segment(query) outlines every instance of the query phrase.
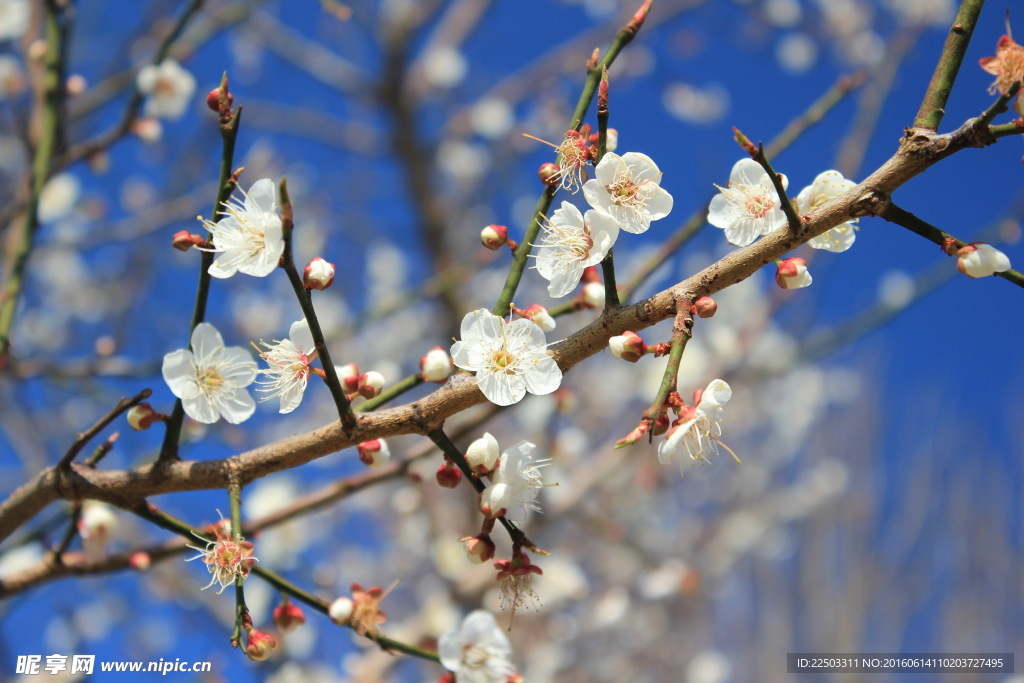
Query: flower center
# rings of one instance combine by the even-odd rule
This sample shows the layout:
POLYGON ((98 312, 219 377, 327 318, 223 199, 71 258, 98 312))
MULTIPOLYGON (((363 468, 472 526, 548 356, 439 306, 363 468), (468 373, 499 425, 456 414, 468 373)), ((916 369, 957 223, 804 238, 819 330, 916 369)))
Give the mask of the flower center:
POLYGON ((752 194, 748 194, 750 187, 743 191, 746 199, 745 209, 748 214, 759 219, 763 218, 775 205, 774 200, 762 193, 752 194))
POLYGON ((225 381, 219 369, 213 365, 200 370, 197 375, 197 380, 201 389, 205 394, 209 395, 217 392, 225 381))
POLYGON ((514 360, 514 356, 510 352, 505 349, 501 349, 493 353, 493 360, 496 366, 507 373, 511 373, 513 371, 508 366, 512 364, 514 360))

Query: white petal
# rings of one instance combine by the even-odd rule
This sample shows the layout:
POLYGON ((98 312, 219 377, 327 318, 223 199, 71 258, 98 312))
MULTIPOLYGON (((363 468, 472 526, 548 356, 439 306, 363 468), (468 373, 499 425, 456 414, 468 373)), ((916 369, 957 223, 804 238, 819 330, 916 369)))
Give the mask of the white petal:
POLYGON ((622 157, 614 153, 606 153, 595 169, 595 179, 601 187, 607 186, 614 182, 617 175, 620 171, 626 171, 626 164, 622 157))
POLYGON ((197 365, 201 367, 205 366, 209 360, 211 356, 224 346, 223 339, 220 333, 213 325, 207 322, 202 322, 197 325, 193 331, 191 337, 191 344, 197 365))
POLYGON ((664 189, 659 186, 654 188, 648 196, 646 200, 645 207, 649 213, 652 220, 662 219, 671 212, 673 205, 673 197, 664 189))
POLYGON ((600 211, 592 210, 585 213, 584 220, 590 231, 593 244, 590 255, 581 265, 586 266, 596 265, 602 261, 615 243, 620 231, 619 225, 611 215, 600 211))
POLYGON ((712 401, 718 405, 723 405, 731 399, 732 393, 730 385, 722 379, 714 379, 708 385, 702 394, 701 403, 705 401, 712 401))
POLYGON ((560 385, 562 378, 562 373, 554 359, 549 356, 545 356, 537 361, 533 368, 524 375, 526 389, 531 393, 537 395, 544 395, 554 392, 560 385))
POLYGON ((289 333, 289 340, 302 352, 308 354, 316 347, 307 321, 303 319, 293 323, 290 328, 289 333))
POLYGON ((182 399, 182 404, 184 411, 189 417, 198 422, 206 424, 213 424, 220 418, 220 414, 206 396, 198 392, 195 396, 182 399))
POLYGON ((512 405, 522 400, 526 392, 526 381, 520 376, 497 373, 484 369, 478 372, 477 379, 478 386, 489 401, 500 406, 512 405))
POLYGON ((655 182, 660 182, 659 176, 660 172, 658 167, 650 157, 645 154, 636 152, 628 152, 621 156, 622 164, 630 168, 630 172, 633 177, 642 180, 655 180, 655 182))
POLYGON ((255 402, 247 391, 240 389, 231 396, 218 395, 215 400, 217 405, 216 407, 227 422, 234 424, 238 424, 245 421, 252 415, 255 410, 255 402))
POLYGON ((730 226, 725 227, 725 235, 728 241, 733 244, 741 247, 746 246, 754 242, 761 234, 762 227, 760 222, 748 217, 745 217, 738 220, 730 226))
POLYGON ((244 204, 246 209, 272 213, 276 211, 277 207, 277 189, 274 182, 270 178, 265 178, 255 182, 250 188, 246 195, 244 204))
POLYGON ((540 268, 540 264, 538 264, 538 270, 545 278, 549 280, 548 293, 552 298, 560 298, 569 294, 574 290, 581 280, 584 268, 584 264, 578 261, 565 264, 561 268, 551 271, 550 276, 545 273, 545 269, 540 268))
POLYGON ((162 372, 165 381, 173 394, 179 398, 193 397, 199 393, 198 386, 196 380, 197 371, 194 361, 194 356, 190 351, 182 349, 166 354, 163 359, 162 372))
POLYGON ((740 160, 733 166, 730 176, 730 183, 745 184, 759 184, 763 179, 770 184, 770 180, 767 175, 762 166, 752 159, 748 157, 740 160))

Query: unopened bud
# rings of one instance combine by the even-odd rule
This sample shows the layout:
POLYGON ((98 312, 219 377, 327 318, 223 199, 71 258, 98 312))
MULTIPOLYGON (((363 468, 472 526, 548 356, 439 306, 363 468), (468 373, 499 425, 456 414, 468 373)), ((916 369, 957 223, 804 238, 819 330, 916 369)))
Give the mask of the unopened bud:
POLYGON ((440 346, 436 346, 420 359, 420 373, 424 381, 442 384, 447 380, 454 368, 453 362, 447 351, 440 346))
POLYGON ((485 227, 480 234, 482 244, 488 249, 492 250, 497 250, 504 246, 508 241, 508 230, 507 226, 493 224, 485 227))
POLYGON ((147 552, 139 551, 132 554, 129 559, 129 566, 135 570, 141 572, 147 571, 151 565, 151 557, 147 552))
POLYGON ((553 331, 556 327, 555 319, 549 314, 546 308, 538 304, 535 304, 530 306, 522 312, 523 316, 531 320, 539 326, 545 333, 553 331))
POLYGON ((538 176, 543 184, 554 187, 559 185, 561 181, 561 174, 560 167, 556 164, 548 162, 541 165, 538 171, 538 176))
POLYGON ((461 538, 460 541, 464 543, 464 547, 468 558, 473 564, 481 564, 490 560, 494 557, 496 550, 495 545, 488 534, 479 534, 481 535, 461 538))
POLYGON ((812 282, 812 278, 806 267, 806 261, 801 258, 790 258, 782 260, 778 263, 776 276, 775 278, 778 285, 784 289, 795 289, 809 286, 812 282))
MULTIPOLYGON (((613 152, 617 149, 618 137, 617 129, 612 128, 608 128, 606 132, 606 152, 613 152)), ((590 143, 595 146, 599 144, 599 133, 595 133, 590 136, 590 143)))
POLYGON ((331 286, 334 280, 335 274, 335 265, 329 262, 320 257, 314 257, 304 269, 303 282, 304 287, 309 290, 323 290, 331 286))
POLYGON ((344 390, 347 394, 352 394, 357 392, 359 388, 360 371, 357 365, 352 363, 341 366, 335 366, 335 371, 344 390))
POLYGON ((390 457, 390 451, 388 446, 384 439, 376 439, 358 444, 357 448, 359 459, 369 467, 374 468, 378 467, 387 462, 390 457))
POLYGON ((710 297, 705 296, 698 298, 691 308, 691 312, 701 318, 710 318, 714 316, 717 310, 717 303, 710 297))
POLYGON ((160 140, 163 132, 163 127, 159 120, 151 117, 146 117, 135 120, 131 127, 132 133, 145 142, 153 143, 160 140))
POLYGON ((633 445, 645 436, 650 430, 650 424, 647 420, 643 420, 626 436, 616 442, 613 448, 617 449, 633 445))
MULTIPOLYGON (((215 112, 220 112, 220 106, 221 88, 219 87, 210 91, 207 96, 206 101, 208 108, 215 112)), ((232 106, 234 97, 232 93, 228 92, 226 101, 228 109, 232 106)))
POLYGON ((1011 268, 1010 260, 1004 253, 988 244, 984 243, 971 243, 959 249, 957 265, 958 271, 972 278, 978 278, 992 275, 999 272, 1003 272, 1011 268))
POLYGON ((203 238, 198 235, 193 234, 186 230, 183 230, 176 233, 172 236, 172 246, 176 249, 182 251, 187 251, 195 246, 201 246, 204 242, 203 238))
POLYGON ((328 611, 328 615, 336 624, 343 625, 347 625, 351 620, 355 606, 353 601, 349 598, 344 596, 338 598, 330 604, 328 611))
POLYGON ((591 282, 584 286, 582 294, 582 302, 586 307, 596 309, 605 307, 605 288, 603 283, 597 282, 591 282))
POLYGON ((627 331, 622 335, 613 337, 609 339, 609 347, 612 353, 617 357, 632 363, 638 362, 645 354, 647 350, 647 346, 641 337, 632 331, 627 331))
POLYGON ((167 416, 156 412, 148 403, 144 402, 133 406, 127 413, 126 418, 133 430, 138 431, 143 431, 149 429, 153 423, 166 420, 167 416))
POLYGON ((45 56, 48 49, 47 41, 43 39, 37 39, 31 43, 28 49, 28 56, 30 60, 37 61, 41 61, 45 56))
POLYGON ((84 76, 78 74, 74 74, 69 76, 65 84, 65 92, 70 97, 72 97, 83 94, 87 88, 87 81, 84 76))
POLYGON ((276 626, 283 632, 288 632, 304 624, 306 620, 304 613, 299 606, 290 601, 284 601, 273 610, 273 620, 276 626))
POLYGON ((246 631, 247 641, 245 652, 249 659, 256 661, 264 661, 270 656, 271 652, 277 645, 276 639, 266 633, 259 631, 254 628, 250 628, 246 631))
POLYGON ((478 476, 483 476, 493 471, 497 465, 500 455, 498 441, 488 432, 481 437, 472 442, 466 451, 465 456, 471 470, 478 476))
POLYGON ((358 377, 358 394, 368 399, 374 398, 380 395, 386 383, 385 378, 378 372, 374 371, 370 371, 358 377))
POLYGON ((456 488, 459 484, 463 474, 450 462, 446 462, 440 466, 436 473, 436 479, 439 485, 445 488, 456 488))

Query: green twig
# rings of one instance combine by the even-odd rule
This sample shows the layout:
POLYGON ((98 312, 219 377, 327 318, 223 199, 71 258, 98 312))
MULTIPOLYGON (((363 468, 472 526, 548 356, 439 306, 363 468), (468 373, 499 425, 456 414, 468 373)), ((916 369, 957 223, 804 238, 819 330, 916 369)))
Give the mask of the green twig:
POLYGON ((674 322, 669 357, 657 395, 649 408, 644 412, 642 422, 648 422, 651 427, 656 423, 662 412, 670 393, 676 389, 676 383, 681 359, 687 343, 692 336, 693 317, 690 311, 690 302, 677 297, 676 304, 676 316, 674 322))
POLYGON ((358 405, 355 410, 359 412, 369 412, 373 411, 424 382, 421 373, 416 373, 406 377, 384 390, 381 394, 358 405))
POLYGON ((944 115, 946 105, 985 0, 962 0, 959 10, 948 34, 940 57, 912 127, 936 131, 944 115))

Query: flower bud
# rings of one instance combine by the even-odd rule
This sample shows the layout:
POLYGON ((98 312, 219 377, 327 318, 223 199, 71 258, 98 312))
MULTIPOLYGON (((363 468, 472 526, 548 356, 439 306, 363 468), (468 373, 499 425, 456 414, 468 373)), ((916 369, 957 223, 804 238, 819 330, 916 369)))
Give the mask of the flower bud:
POLYGON ((496 550, 495 545, 488 534, 479 534, 481 535, 461 538, 460 541, 464 543, 464 548, 468 558, 473 564, 481 564, 490 560, 494 557, 496 550))
POLYGON ((118 520, 111 507, 105 503, 99 501, 89 500, 83 504, 78 523, 78 529, 87 555, 94 558, 103 555, 113 536, 118 526, 118 520))
POLYGON ((281 631, 286 633, 293 630, 299 626, 304 624, 306 620, 304 613, 299 606, 290 601, 284 601, 273 610, 273 620, 275 624, 281 631))
POLYGON ((508 241, 508 230, 507 226, 499 225, 488 225, 481 231, 480 235, 483 246, 493 251, 502 248, 508 241))
POLYGON ((390 451, 384 439, 377 439, 361 443, 357 447, 359 458, 363 463, 370 467, 375 468, 380 466, 387 462, 390 457, 390 451))
POLYGON ((447 380, 454 368, 453 362, 447 351, 440 346, 436 346, 420 359, 420 369, 421 375, 424 381, 442 384, 447 380))
POLYGON ((174 234, 172 238, 172 246, 176 249, 184 252, 195 246, 201 246, 204 242, 203 238, 197 235, 193 234, 186 230, 182 230, 174 234))
POLYGON ((377 397, 381 394, 386 382, 384 377, 378 372, 374 371, 370 371, 358 377, 358 393, 365 398, 369 399, 377 397))
POLYGON ((546 308, 538 304, 535 304, 530 306, 522 312, 523 316, 530 319, 540 327, 545 333, 553 331, 556 327, 555 319, 549 314, 546 308))
POLYGON ((590 282, 583 287, 582 298, 582 302, 586 307, 596 309, 605 307, 605 288, 603 283, 597 282, 590 282))
POLYGON ((548 186, 555 187, 559 185, 561 181, 561 171, 559 165, 549 162, 541 165, 538 171, 538 175, 543 184, 548 186))
POLYGON ((147 552, 139 551, 132 554, 129 559, 129 566, 135 570, 141 572, 147 571, 151 565, 151 557, 147 552))
POLYGON ((335 370, 341 384, 345 392, 349 394, 356 393, 359 388, 360 371, 357 365, 352 363, 341 366, 335 366, 335 370))
POLYGON ((1004 253, 988 244, 984 243, 971 243, 959 249, 957 265, 958 271, 972 278, 978 278, 992 275, 996 273, 1005 271, 1011 268, 1010 260, 1004 253))
POLYGON ((132 429, 136 431, 143 431, 148 429, 156 422, 165 420, 166 416, 155 412, 147 401, 133 406, 127 413, 126 417, 132 429))
POLYGON ((717 304, 711 297, 703 296, 696 300, 692 308, 692 312, 701 318, 709 318, 714 316, 717 310, 717 304))
POLYGON ((777 266, 776 281, 779 286, 784 289, 796 289, 809 286, 812 282, 812 278, 806 267, 806 261, 801 258, 788 258, 780 261, 777 266))
POLYGON ((487 519, 493 519, 505 515, 508 509, 514 502, 513 491, 510 485, 503 483, 496 483, 484 490, 479 497, 479 509, 487 519))
POLYGON ((329 262, 320 257, 316 257, 305 266, 303 277, 303 284, 306 289, 311 290, 323 290, 329 287, 333 283, 335 275, 335 265, 329 262))
POLYGON ((65 86, 65 92, 70 97, 72 97, 83 94, 87 88, 87 80, 80 74, 73 74, 66 79, 65 86))
POLYGON ((487 475, 494 470, 498 463, 500 454, 497 440, 488 432, 470 444, 466 451, 465 456, 471 470, 479 476, 487 475))
POLYGON ((355 604, 350 598, 342 596, 338 598, 330 604, 328 611, 328 615, 336 624, 343 625, 347 625, 350 621, 354 611, 355 604))
POLYGON ((456 488, 459 484, 463 474, 450 462, 446 462, 439 467, 436 473, 436 479, 439 485, 445 488, 456 488))
POLYGON ((257 661, 264 661, 270 656, 271 650, 277 646, 276 639, 267 634, 250 627, 246 632, 247 642, 245 650, 245 654, 252 660, 257 661))
MULTIPOLYGON (((613 152, 616 150, 618 141, 618 134, 616 129, 608 127, 606 137, 606 152, 613 152)), ((590 136, 590 143, 596 147, 599 143, 599 133, 595 133, 590 136)))
POLYGON ((162 138, 163 128, 159 120, 151 117, 143 117, 135 120, 131 127, 132 133, 145 142, 153 143, 158 141, 162 138))
POLYGON ((646 352, 647 346, 641 337, 632 331, 626 331, 622 336, 615 336, 609 339, 609 348, 616 357, 621 358, 629 362, 634 363, 640 360, 646 352))
MULTIPOLYGON (((215 112, 220 112, 220 104, 221 88, 217 87, 209 92, 206 98, 206 103, 209 109, 215 112)), ((234 97, 232 93, 228 92, 227 95, 227 107, 230 108, 232 106, 234 97)))

